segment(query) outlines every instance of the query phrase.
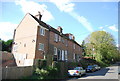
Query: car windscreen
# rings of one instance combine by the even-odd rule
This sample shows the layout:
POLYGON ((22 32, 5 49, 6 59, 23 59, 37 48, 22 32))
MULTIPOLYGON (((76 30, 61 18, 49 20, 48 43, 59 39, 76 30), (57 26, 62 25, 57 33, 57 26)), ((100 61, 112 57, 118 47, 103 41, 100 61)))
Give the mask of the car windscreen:
POLYGON ((92 68, 94 66, 88 66, 88 68, 92 68))
POLYGON ((73 69, 75 70, 80 70, 80 67, 76 67, 76 68, 73 69))

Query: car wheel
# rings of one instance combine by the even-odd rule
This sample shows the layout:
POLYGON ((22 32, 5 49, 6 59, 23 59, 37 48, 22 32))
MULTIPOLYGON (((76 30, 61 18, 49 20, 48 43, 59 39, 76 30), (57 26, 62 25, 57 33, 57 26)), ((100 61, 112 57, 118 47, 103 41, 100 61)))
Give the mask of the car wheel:
POLYGON ((79 76, 80 77, 83 75, 80 73, 79 76))

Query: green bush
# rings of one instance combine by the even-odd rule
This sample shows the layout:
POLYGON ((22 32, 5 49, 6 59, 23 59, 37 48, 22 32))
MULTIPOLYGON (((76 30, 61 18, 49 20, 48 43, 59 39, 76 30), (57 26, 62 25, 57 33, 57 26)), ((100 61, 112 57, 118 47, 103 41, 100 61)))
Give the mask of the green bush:
POLYGON ((43 69, 47 67, 47 61, 45 60, 40 59, 39 61, 38 59, 38 67, 39 69, 43 69))
POLYGON ((48 73, 49 71, 49 76, 51 76, 56 77, 58 74, 58 68, 50 66, 48 66, 47 69, 48 73))
POLYGON ((49 72, 47 70, 36 68, 35 73, 40 76, 41 79, 44 79, 47 75, 48 77, 49 72))

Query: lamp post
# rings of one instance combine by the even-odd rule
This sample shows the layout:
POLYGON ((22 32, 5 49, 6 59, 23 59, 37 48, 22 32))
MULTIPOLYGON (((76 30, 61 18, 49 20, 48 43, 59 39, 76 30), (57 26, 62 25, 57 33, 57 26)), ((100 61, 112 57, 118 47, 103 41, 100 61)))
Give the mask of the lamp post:
POLYGON ((93 54, 92 52, 92 59, 94 59, 94 55, 93 57, 94 53, 94 47, 92 50, 93 54))

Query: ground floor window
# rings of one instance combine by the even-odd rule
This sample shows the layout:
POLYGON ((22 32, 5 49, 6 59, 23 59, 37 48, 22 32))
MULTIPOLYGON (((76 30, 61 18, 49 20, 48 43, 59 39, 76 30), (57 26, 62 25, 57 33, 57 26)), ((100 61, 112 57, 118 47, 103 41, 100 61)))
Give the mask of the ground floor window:
POLYGON ((56 61, 63 61, 68 60, 67 55, 68 54, 67 50, 62 50, 55 47, 54 48, 54 55, 53 60, 56 61))
POLYGON ((73 59, 77 61, 81 60, 80 59, 80 55, 79 54, 75 54, 74 52, 73 57, 73 59))

